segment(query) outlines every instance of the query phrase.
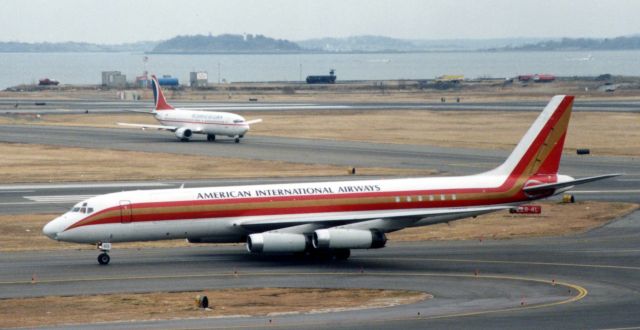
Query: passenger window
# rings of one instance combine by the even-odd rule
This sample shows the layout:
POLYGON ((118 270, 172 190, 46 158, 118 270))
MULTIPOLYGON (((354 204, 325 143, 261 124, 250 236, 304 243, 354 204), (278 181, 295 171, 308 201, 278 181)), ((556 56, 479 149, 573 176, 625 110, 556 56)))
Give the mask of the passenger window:
POLYGON ((445 200, 445 196, 446 195, 442 194, 441 193, 440 198, 443 202, 445 200))

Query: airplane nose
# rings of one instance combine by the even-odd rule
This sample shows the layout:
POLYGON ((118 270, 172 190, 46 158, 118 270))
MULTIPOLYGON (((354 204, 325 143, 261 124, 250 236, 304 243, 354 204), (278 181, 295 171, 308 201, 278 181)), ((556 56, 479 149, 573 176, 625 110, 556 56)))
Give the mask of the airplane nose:
POLYGON ((55 220, 53 220, 46 224, 43 228, 43 234, 51 239, 52 239, 56 240, 57 238, 58 231, 56 227, 55 220))

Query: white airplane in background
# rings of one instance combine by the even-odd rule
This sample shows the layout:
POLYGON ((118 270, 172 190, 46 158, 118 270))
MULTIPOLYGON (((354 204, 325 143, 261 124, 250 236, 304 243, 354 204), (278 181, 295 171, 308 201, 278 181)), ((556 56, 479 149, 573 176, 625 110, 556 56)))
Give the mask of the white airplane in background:
POLYGON ((241 116, 234 113, 205 111, 205 109, 193 109, 175 108, 167 103, 161 88, 154 74, 152 77, 152 86, 155 107, 151 114, 163 125, 129 124, 131 123, 118 123, 118 125, 145 129, 149 128, 153 129, 166 130, 174 132, 177 138, 184 142, 189 141, 194 134, 207 134, 207 141, 214 141, 217 135, 221 135, 235 138, 235 142, 239 143, 241 138, 249 131, 251 124, 258 123, 262 121, 261 119, 247 121, 241 116))
POLYGON ((75 205, 70 211, 51 221, 43 229, 44 234, 54 240, 96 244, 102 252, 97 259, 100 264, 109 264, 111 243, 185 238, 194 243, 246 242, 247 250, 256 253, 317 253, 339 259, 348 259, 351 249, 384 248, 387 233, 405 228, 441 223, 514 207, 521 204, 555 195, 577 185, 620 175, 612 174, 578 179, 558 174, 558 170, 574 98, 573 96, 555 96, 535 121, 504 163, 490 171, 470 176, 279 184, 134 191, 111 193, 90 198, 75 205))

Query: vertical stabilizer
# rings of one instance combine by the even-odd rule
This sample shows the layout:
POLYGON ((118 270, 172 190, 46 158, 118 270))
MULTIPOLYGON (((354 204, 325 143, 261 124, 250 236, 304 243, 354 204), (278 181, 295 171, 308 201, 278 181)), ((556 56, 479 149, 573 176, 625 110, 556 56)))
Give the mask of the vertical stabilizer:
POLYGON ((174 107, 167 103, 159 83, 155 75, 152 75, 152 89, 154 97, 155 111, 172 110, 174 110, 174 107))
POLYGON ((505 162, 497 168, 491 172, 493 173, 519 177, 525 176, 526 177, 552 175, 556 175, 558 171, 562 152, 573 105, 574 96, 560 95, 554 96, 526 133, 505 162))

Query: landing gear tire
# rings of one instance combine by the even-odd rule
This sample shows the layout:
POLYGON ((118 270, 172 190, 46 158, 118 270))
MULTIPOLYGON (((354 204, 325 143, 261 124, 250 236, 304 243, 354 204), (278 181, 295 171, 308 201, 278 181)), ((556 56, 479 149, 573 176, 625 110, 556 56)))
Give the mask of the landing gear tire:
POLYGON ((208 134, 207 137, 207 141, 215 141, 216 137, 214 134, 208 134))
POLYGON ((101 253, 98 257, 97 259, 100 265, 105 265, 109 264, 110 260, 110 256, 106 253, 101 253))
POLYGON ((189 142, 189 138, 181 138, 180 141, 183 142, 189 142))
POLYGON ((333 257, 334 255, 335 260, 347 260, 350 256, 350 249, 338 249, 333 252, 333 257))
POLYGON ((238 137, 235 138, 235 143, 239 143, 240 142, 240 138, 238 137))

